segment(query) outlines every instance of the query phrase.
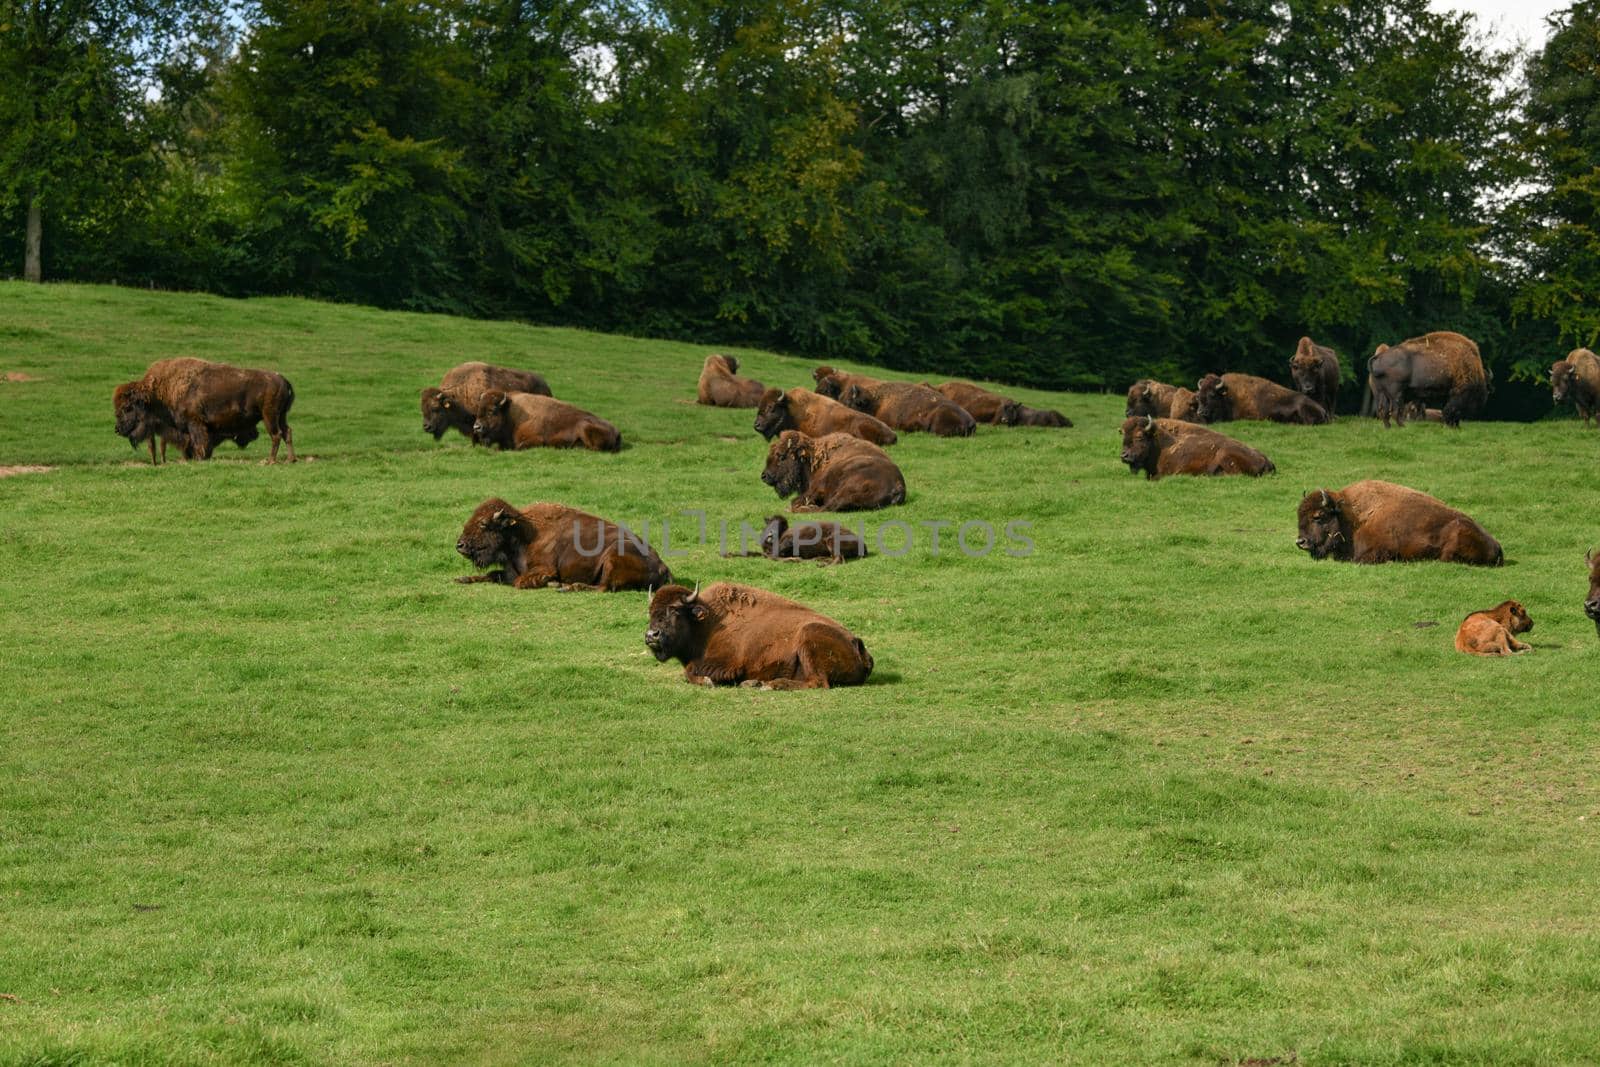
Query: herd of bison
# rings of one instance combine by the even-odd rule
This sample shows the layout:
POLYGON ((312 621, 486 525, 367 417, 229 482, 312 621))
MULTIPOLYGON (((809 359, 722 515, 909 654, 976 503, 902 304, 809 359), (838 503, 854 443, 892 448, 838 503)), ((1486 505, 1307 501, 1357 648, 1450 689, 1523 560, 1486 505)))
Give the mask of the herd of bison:
MULTIPOLYGON (((561 504, 537 502, 521 509, 493 497, 473 510, 456 544, 457 551, 485 572, 457 580, 534 588, 650 590, 645 645, 662 662, 676 657, 690 683, 788 689, 862 684, 874 665, 864 643, 841 624, 796 602, 756 587, 721 582, 691 589, 677 583, 650 545, 614 523, 561 504)), ((960 381, 931 386, 816 368, 814 388, 781 390, 741 376, 732 356, 706 358, 696 389, 699 404, 756 409, 754 429, 770 442, 763 479, 795 512, 869 510, 902 504, 907 497, 904 475, 885 450, 905 431, 969 437, 978 425, 1071 427, 1071 420, 960 381)), ((1331 420, 1342 374, 1335 352, 1303 337, 1288 366, 1296 389, 1244 374, 1206 374, 1192 390, 1143 379, 1129 388, 1120 459, 1148 479, 1172 475, 1264 475, 1276 469, 1267 455, 1206 425, 1242 419, 1317 425, 1331 420)), ((147 443, 153 464, 173 444, 189 459, 207 459, 225 439, 244 447, 267 427, 274 462, 282 443, 294 462, 294 437, 287 421, 295 391, 281 374, 177 357, 152 364, 143 378, 114 390, 115 430, 136 448, 147 443)), ((1497 567, 1505 559, 1500 544, 1474 519, 1419 491, 1381 480, 1310 492, 1299 501, 1297 546, 1314 557, 1369 563, 1428 559, 1497 567)), ((424 429, 437 440, 453 428, 475 443, 509 450, 566 446, 617 452, 623 441, 614 424, 554 397, 547 381, 538 374, 473 362, 458 366, 420 394, 424 429)), ((1476 344, 1458 333, 1439 331, 1378 349, 1367 365, 1374 410, 1386 426, 1412 418, 1435 419, 1453 427, 1482 409, 1490 382, 1476 344)), ((768 518, 759 543, 762 556, 837 563, 868 555, 864 538, 836 522, 790 522, 779 514, 768 518)), ((1468 617, 1456 632, 1456 649, 1477 655, 1506 655, 1529 650, 1515 635, 1533 628, 1523 605, 1508 601, 1468 617)), ((1600 358, 1580 348, 1550 369, 1555 402, 1572 401, 1586 424, 1600 409, 1600 358)), ((1600 555, 1590 552, 1587 612, 1600 634, 1600 555)))

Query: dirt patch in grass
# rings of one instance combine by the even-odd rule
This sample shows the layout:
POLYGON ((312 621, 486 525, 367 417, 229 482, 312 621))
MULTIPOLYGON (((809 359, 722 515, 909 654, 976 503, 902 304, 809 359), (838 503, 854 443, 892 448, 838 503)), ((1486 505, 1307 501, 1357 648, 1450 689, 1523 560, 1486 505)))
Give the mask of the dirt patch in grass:
POLYGON ((13 466, 0 466, 0 478, 33 473, 44 473, 52 471, 54 467, 39 465, 17 465, 13 466))
POLYGON ((38 381, 39 379, 24 372, 12 371, 4 373, 4 380, 8 382, 27 382, 38 381))

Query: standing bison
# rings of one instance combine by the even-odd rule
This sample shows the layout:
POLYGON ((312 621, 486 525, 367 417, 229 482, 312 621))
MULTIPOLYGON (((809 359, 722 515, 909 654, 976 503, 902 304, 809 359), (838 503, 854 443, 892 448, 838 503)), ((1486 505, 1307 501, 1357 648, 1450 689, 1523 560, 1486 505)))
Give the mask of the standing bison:
POLYGON ((1600 408, 1600 358, 1587 348, 1574 349, 1565 359, 1552 364, 1551 378, 1553 401, 1558 406, 1570 397, 1586 427, 1600 408))
POLYGON ((1297 546, 1316 559, 1330 558, 1359 563, 1430 560, 1499 567, 1504 561, 1502 547, 1482 526, 1466 515, 1419 491, 1383 481, 1367 480, 1333 491, 1324 489, 1309 493, 1299 502, 1297 546))
POLYGON ((424 430, 439 441, 447 430, 454 428, 478 444, 472 433, 473 425, 479 415, 484 394, 492 390, 504 393, 526 393, 545 396, 553 396, 545 377, 534 372, 496 366, 481 362, 467 362, 453 368, 445 374, 438 387, 427 387, 420 391, 424 430))
POLYGON ((1194 403, 1197 420, 1206 423, 1234 420, 1258 420, 1311 425, 1329 422, 1328 410, 1306 396, 1265 379, 1249 375, 1231 373, 1222 375, 1210 374, 1199 380, 1194 403))
POLYGON ((864 684, 875 665, 863 642, 838 622, 793 601, 761 589, 729 583, 714 583, 703 591, 672 584, 657 590, 651 598, 645 644, 660 663, 675 658, 684 664, 684 679, 692 684, 757 686, 770 689, 824 688, 864 684))
POLYGON ((672 581, 669 570, 647 543, 608 521, 564 505, 538 502, 518 511, 501 498, 490 498, 478 506, 469 518, 455 546, 458 552, 480 568, 499 568, 484 574, 459 577, 461 583, 492 582, 511 585, 519 589, 540 588, 553 584, 572 589, 596 588, 607 591, 648 588, 672 581))
POLYGON ((719 354, 711 354, 705 359, 697 385, 697 404, 737 408, 753 408, 759 405, 766 390, 762 383, 755 379, 737 377, 738 363, 736 358, 719 354))
POLYGON ((929 432, 939 436, 971 436, 977 427, 973 416, 930 386, 903 382, 885 382, 875 386, 852 384, 846 388, 840 399, 846 406, 871 415, 898 431, 929 432))
POLYGON ((969 413, 977 423, 1010 426, 1072 427, 1072 421, 1059 412, 1032 408, 1001 395, 966 382, 948 381, 936 387, 938 392, 969 413))
POLYGON ((1206 427, 1181 420, 1129 417, 1123 422, 1121 459, 1134 474, 1143 471, 1150 480, 1170 475, 1223 475, 1238 474, 1259 476, 1276 471, 1273 463, 1261 452, 1206 427))
POLYGON ((1441 407, 1445 424, 1457 428, 1463 418, 1480 412, 1487 398, 1488 378, 1477 344, 1460 333, 1437 331, 1406 340, 1394 348, 1381 343, 1367 365, 1377 414, 1388 428, 1392 419, 1402 427, 1406 420, 1406 406, 1410 401, 1433 402, 1441 407))
POLYGON ((494 445, 503 450, 521 450, 537 447, 580 447, 597 451, 617 452, 621 447, 620 434, 611 423, 574 406, 548 397, 524 393, 505 394, 491 389, 483 395, 478 418, 474 422, 472 433, 474 440, 494 445))
POLYGON ((1321 406, 1332 416, 1334 412, 1341 375, 1341 366, 1337 355, 1332 348, 1316 344, 1310 337, 1302 336, 1290 361, 1290 370, 1297 389, 1321 406))
POLYGON ((293 435, 286 418, 294 400, 294 390, 286 378, 276 372, 245 369, 195 358, 181 357, 155 362, 140 380, 118 386, 113 398, 117 434, 127 437, 134 447, 147 440, 155 463, 155 441, 161 439, 163 458, 168 442, 182 445, 186 458, 210 459, 217 444, 230 439, 242 448, 259 436, 258 423, 265 423, 272 442, 269 462, 277 462, 280 443, 287 446, 289 463, 295 462, 293 435))
POLYGON ((849 434, 833 433, 816 439, 794 431, 783 431, 771 444, 761 479, 781 497, 793 496, 791 512, 869 510, 903 504, 907 494, 902 472, 880 448, 849 434))
POLYGON ((755 430, 768 440, 785 430, 796 430, 814 438, 837 432, 848 433, 880 446, 891 445, 898 440, 894 430, 874 417, 847 407, 836 400, 799 388, 791 389, 786 392, 773 388, 767 390, 761 399, 754 424, 755 430))

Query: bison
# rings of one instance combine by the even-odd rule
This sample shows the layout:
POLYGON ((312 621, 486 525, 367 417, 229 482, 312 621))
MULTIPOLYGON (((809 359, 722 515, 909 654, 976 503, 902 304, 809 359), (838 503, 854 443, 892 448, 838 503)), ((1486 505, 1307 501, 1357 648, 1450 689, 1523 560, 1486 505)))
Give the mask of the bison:
POLYGON ((1596 623, 1597 636, 1600 636, 1600 554, 1591 549, 1586 555, 1586 563, 1589 569, 1590 585, 1587 598, 1584 605, 1585 614, 1596 623))
POLYGON ((1299 341, 1295 352, 1290 361, 1290 370, 1297 389, 1325 409, 1331 417, 1334 412, 1341 375, 1341 367, 1337 354, 1331 348, 1317 344, 1304 335, 1299 341))
POLYGON ((439 387, 427 387, 420 391, 424 430, 439 441, 447 430, 454 428, 477 443, 472 437, 472 427, 479 414, 483 395, 492 389, 509 394, 518 392, 546 396, 553 396, 545 377, 534 372, 496 366, 481 362, 467 362, 453 368, 445 374, 439 387))
POLYGON ((901 471, 879 447, 848 434, 836 433, 815 438, 787 429, 772 441, 761 479, 781 497, 795 496, 789 511, 840 511, 877 509, 904 503, 907 491, 901 471))
POLYGON ((939 436, 970 436, 975 432, 976 422, 969 413, 929 386, 902 382, 886 382, 872 388, 855 383, 846 388, 840 400, 847 406, 872 415, 898 431, 929 432, 939 436))
POLYGON ((885 384, 883 380, 863 375, 838 371, 830 366, 823 365, 815 368, 813 374, 816 392, 826 397, 837 400, 842 398, 844 391, 854 384, 866 387, 874 387, 885 384))
POLYGON ((573 405, 548 397, 524 393, 502 393, 496 389, 483 394, 479 415, 472 428, 473 439, 503 449, 520 450, 537 447, 580 447, 597 451, 617 452, 621 447, 621 436, 612 424, 573 405))
POLYGON ((816 438, 838 432, 847 433, 881 446, 893 445, 898 439, 893 429, 874 417, 847 407, 836 400, 799 388, 782 391, 772 387, 763 394, 754 423, 755 430, 768 440, 785 430, 795 430, 816 438))
POLYGON ((269 462, 277 462, 280 443, 287 446, 289 463, 296 461, 292 432, 286 420, 295 396, 289 381, 277 372, 247 369, 186 357, 156 361, 140 380, 118 386, 113 397, 117 430, 136 448, 141 441, 149 441, 154 463, 156 438, 161 438, 163 457, 167 443, 181 444, 186 458, 210 459, 217 444, 230 439, 242 448, 259 436, 258 424, 265 422, 272 441, 269 462))
POLYGON ((1071 420, 1058 412, 1031 408, 1017 401, 966 382, 946 381, 935 388, 939 393, 968 412, 977 423, 1009 426, 1026 425, 1030 426, 1071 427, 1071 420))
POLYGON ((1208 374, 1198 382, 1194 403, 1196 416, 1200 422, 1209 423, 1232 420, 1260 420, 1309 425, 1325 423, 1330 419, 1327 410, 1307 396, 1256 376, 1230 373, 1225 375, 1208 374))
POLYGON ((762 383, 753 379, 736 377, 739 363, 735 357, 711 353, 704 362, 697 386, 697 404, 737 408, 759 407, 766 390, 762 383))
POLYGON ((1383 481, 1367 480, 1333 491, 1322 489, 1305 495, 1299 503, 1297 546, 1316 559, 1329 558, 1362 564, 1433 559, 1485 566, 1498 566, 1505 562, 1501 545, 1470 517, 1417 490, 1383 481))
POLYGON ((714 583, 702 591, 674 584, 656 590, 650 602, 645 644, 660 663, 675 658, 684 664, 684 679, 692 684, 758 686, 769 689, 823 688, 864 684, 875 665, 863 642, 839 623, 800 604, 765 590, 729 583, 714 583))
POLYGON ((1387 428, 1393 420, 1403 427, 1406 420, 1406 404, 1414 400, 1441 404, 1445 425, 1458 428, 1462 417, 1477 414, 1487 400, 1488 378, 1477 344, 1463 335, 1448 331, 1436 331, 1405 341, 1394 347, 1381 343, 1367 365, 1377 413, 1387 428))
POLYGON ((1206 427, 1182 420, 1128 417, 1122 425, 1121 461, 1134 473, 1143 471, 1150 480, 1170 475, 1220 475, 1239 474, 1257 476, 1275 472, 1275 466, 1263 453, 1206 427))
POLYGON ((837 563, 850 559, 864 558, 868 553, 865 541, 860 535, 834 522, 801 523, 791 526, 783 515, 768 516, 760 541, 761 552, 768 558, 794 560, 817 558, 825 558, 837 563))
POLYGON ((1491 609, 1468 615, 1457 630, 1454 644, 1458 652, 1482 656, 1503 656, 1530 651, 1532 646, 1518 640, 1514 635, 1532 630, 1533 623, 1522 604, 1514 600, 1507 600, 1491 609))
POLYGON ((1151 416, 1158 418, 1172 417, 1173 395, 1179 388, 1169 384, 1148 379, 1140 379, 1132 384, 1128 390, 1124 417, 1151 416))
POLYGON ((490 498, 479 505, 468 519, 456 544, 456 551, 480 568, 500 568, 455 579, 462 583, 491 582, 511 585, 518 589, 539 588, 552 584, 570 589, 596 588, 607 591, 648 588, 672 581, 670 571, 644 540, 605 520, 561 504, 536 502, 519 511, 500 498, 490 498))
POLYGON ((1588 348, 1574 349, 1565 359, 1552 364, 1550 376, 1552 387, 1553 402, 1558 406, 1570 397, 1578 413, 1587 425, 1600 408, 1600 359, 1588 348))

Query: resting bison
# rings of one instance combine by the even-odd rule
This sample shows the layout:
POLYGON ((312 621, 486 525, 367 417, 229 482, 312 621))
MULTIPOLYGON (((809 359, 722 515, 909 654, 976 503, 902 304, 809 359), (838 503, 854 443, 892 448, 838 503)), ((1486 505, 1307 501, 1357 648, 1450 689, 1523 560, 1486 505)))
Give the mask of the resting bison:
POLYGON ((789 511, 839 511, 876 509, 905 503, 906 490, 902 473, 879 447, 848 434, 834 433, 816 439, 794 431, 784 431, 771 443, 762 479, 782 497, 795 496, 789 511))
POLYGON ((1264 454, 1233 439, 1200 425, 1173 419, 1145 418, 1128 417, 1122 425, 1121 461, 1134 473, 1142 471, 1152 480, 1169 475, 1217 475, 1240 474, 1258 476, 1275 472, 1275 466, 1264 454))
POLYGON ((969 383, 949 380, 936 387, 939 393, 969 413, 977 423, 1009 426, 1026 425, 1030 426, 1071 427, 1071 420, 1058 412, 1031 408, 1016 401, 969 383))
POLYGON ((1144 416, 1152 416, 1158 418, 1172 417, 1173 396, 1178 388, 1169 384, 1148 379, 1140 379, 1128 388, 1125 412, 1125 417, 1144 416))
POLYGON ((762 589, 728 583, 714 583, 703 591, 672 584, 657 590, 651 599, 645 643, 660 663, 674 657, 684 664, 684 680, 699 685, 743 685, 774 689, 797 689, 860 685, 870 676, 874 664, 862 641, 837 622, 802 605, 762 589))
POLYGON ((1205 423, 1233 420, 1259 420, 1310 425, 1325 423, 1329 418, 1327 410, 1306 396, 1265 379, 1249 375, 1229 373, 1224 375, 1208 374, 1199 381, 1194 404, 1198 420, 1205 423))
POLYGON ((505 394, 495 389, 483 394, 480 412, 471 431, 475 440, 504 449, 520 450, 537 447, 580 447, 592 450, 615 452, 621 449, 621 436, 612 424, 570 404, 548 397, 524 393, 505 394))
POLYGON ((1297 546, 1318 560, 1328 557, 1362 564, 1433 559, 1487 566, 1500 566, 1504 559, 1501 545, 1470 517, 1421 492, 1385 481, 1367 480, 1333 492, 1324 489, 1307 494, 1299 503, 1297 546))
POLYGON ((1590 585, 1587 598, 1584 605, 1585 614, 1596 623, 1597 635, 1600 635, 1600 553, 1590 550, 1586 555, 1586 562, 1589 566, 1590 576, 1590 585))
POLYGON ((773 559, 801 559, 826 558, 837 564, 847 559, 864 558, 868 553, 865 541, 860 535, 834 522, 801 523, 791 526, 782 514, 767 517, 760 543, 762 554, 773 559))
POLYGON ((1456 428, 1463 417, 1476 414, 1487 400, 1488 378, 1477 344, 1459 333, 1436 331, 1403 342, 1393 348, 1381 343, 1368 363, 1369 377, 1374 396, 1376 412, 1387 428, 1393 418, 1402 427, 1406 421, 1405 406, 1409 401, 1434 402, 1441 405, 1445 424, 1456 428))
POLYGON ((1491 609, 1470 614, 1461 624, 1455 637, 1455 647, 1458 652, 1482 656, 1503 656, 1530 651, 1532 646, 1518 640, 1514 635, 1530 631, 1534 624, 1521 603, 1514 600, 1507 600, 1491 609))
POLYGON ((572 589, 598 588, 607 591, 646 588, 672 581, 670 571, 647 544, 608 521, 560 504, 534 503, 519 511, 500 498, 490 498, 478 506, 469 518, 456 545, 457 551, 478 567, 500 569, 456 579, 461 583, 496 582, 524 589, 556 584, 572 589))
POLYGON ((1572 351, 1564 360, 1554 363, 1551 368, 1551 379, 1554 404, 1560 405, 1570 396, 1578 413, 1586 426, 1600 408, 1600 358, 1587 348, 1579 348, 1572 351))
POLYGON ((117 429, 134 447, 147 439, 154 460, 156 437, 163 443, 182 443, 186 458, 210 459, 217 444, 230 439, 242 448, 259 436, 258 423, 265 422, 272 443, 270 461, 276 463, 280 442, 287 445, 289 462, 296 461, 292 433, 286 421, 295 394, 288 380, 275 372, 246 369, 185 357, 159 361, 151 365, 142 379, 118 387, 113 394, 117 429))
POLYGON ((862 375, 838 371, 829 366, 823 365, 815 368, 813 372, 815 391, 819 394, 832 399, 841 399, 844 391, 853 385, 872 387, 885 384, 883 380, 862 375))
POLYGON ((697 403, 705 405, 740 408, 751 408, 759 405, 766 390, 762 383, 753 379, 737 377, 738 363, 736 358, 713 353, 706 358, 697 384, 697 403))
POLYGON ((1171 418, 1197 424, 1201 422, 1198 410, 1198 396, 1194 391, 1178 386, 1174 391, 1171 397, 1171 418))
POLYGON ((971 436, 977 427, 973 416, 929 386, 902 382, 886 382, 872 387, 855 384, 847 387, 840 400, 847 406, 871 415, 898 431, 929 432, 939 436, 971 436))
POLYGON ((1308 337, 1302 337, 1290 362, 1290 370, 1297 389, 1325 409, 1331 417, 1334 412, 1341 373, 1340 361, 1332 348, 1316 344, 1308 337))
POLYGON ((439 387, 427 387, 420 391, 424 430, 439 441, 448 429, 453 428, 472 439, 472 426, 479 414, 483 395, 492 389, 505 393, 525 393, 547 396, 553 395, 545 378, 534 372, 494 366, 483 362, 466 362, 446 372, 439 387))
POLYGON ((834 400, 800 388, 791 389, 785 392, 772 387, 763 394, 754 424, 755 430, 768 440, 784 430, 796 430, 812 437, 819 437, 832 433, 847 433, 879 445, 892 445, 898 440, 894 430, 874 417, 854 410, 834 400))

